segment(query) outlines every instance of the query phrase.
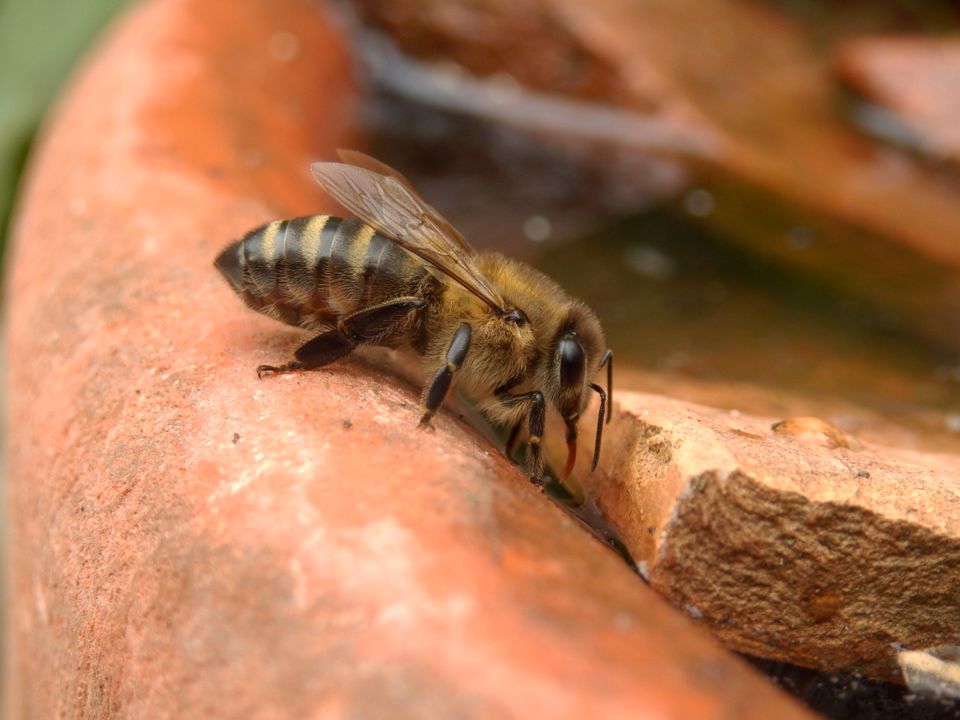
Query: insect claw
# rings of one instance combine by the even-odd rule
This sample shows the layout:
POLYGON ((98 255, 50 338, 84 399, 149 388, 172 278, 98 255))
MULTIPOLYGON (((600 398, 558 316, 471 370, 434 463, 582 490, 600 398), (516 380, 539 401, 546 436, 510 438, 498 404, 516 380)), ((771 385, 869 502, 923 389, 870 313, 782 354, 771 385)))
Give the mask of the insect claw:
POLYGON ((258 379, 262 379, 265 374, 273 374, 279 372, 279 368, 274 366, 266 365, 259 365, 256 369, 258 379))
POLYGON ((303 369, 303 364, 298 361, 293 361, 281 366, 259 365, 256 371, 259 379, 263 378, 264 374, 279 374, 297 370, 303 369))

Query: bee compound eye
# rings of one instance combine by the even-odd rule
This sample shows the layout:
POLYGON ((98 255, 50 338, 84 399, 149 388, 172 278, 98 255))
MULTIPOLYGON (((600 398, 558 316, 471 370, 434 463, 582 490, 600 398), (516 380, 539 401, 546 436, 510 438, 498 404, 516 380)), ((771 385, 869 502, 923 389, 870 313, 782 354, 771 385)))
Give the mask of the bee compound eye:
POLYGON ((586 366, 586 358, 583 348, 577 340, 568 335, 561 339, 558 350, 560 361, 560 381, 563 388, 581 387, 584 379, 586 366))

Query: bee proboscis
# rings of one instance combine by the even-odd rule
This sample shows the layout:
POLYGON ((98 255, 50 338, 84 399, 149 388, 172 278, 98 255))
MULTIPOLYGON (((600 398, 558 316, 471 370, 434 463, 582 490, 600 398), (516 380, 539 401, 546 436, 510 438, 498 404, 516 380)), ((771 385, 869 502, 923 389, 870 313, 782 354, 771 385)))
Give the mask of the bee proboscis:
POLYGON ((511 427, 506 453, 511 456, 525 422, 528 432, 530 479, 540 486, 544 474, 541 445, 548 406, 558 411, 566 426, 567 462, 561 477, 568 477, 576 460, 577 424, 593 390, 600 397, 593 467, 599 460, 604 419, 610 421, 612 382, 612 352, 606 348, 600 322, 585 304, 572 298, 554 281, 527 265, 495 253, 477 253, 460 233, 421 197, 397 170, 356 151, 340 151, 341 161, 312 164, 313 175, 328 194, 355 215, 355 219, 318 215, 272 222, 255 229, 223 250, 214 264, 250 308, 312 333, 312 337, 297 349, 292 360, 280 366, 260 365, 258 375, 320 368, 342 358, 363 344, 409 350, 421 357, 430 378, 423 391, 424 412, 419 425, 427 428, 454 382, 493 422, 511 427), (607 366, 607 391, 590 379, 607 366))

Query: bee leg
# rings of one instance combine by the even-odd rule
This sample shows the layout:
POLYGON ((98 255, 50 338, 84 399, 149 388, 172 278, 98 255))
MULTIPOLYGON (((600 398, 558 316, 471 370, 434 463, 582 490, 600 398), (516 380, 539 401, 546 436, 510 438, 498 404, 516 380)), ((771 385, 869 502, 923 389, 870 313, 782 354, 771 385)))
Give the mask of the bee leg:
POLYGON ((352 340, 355 344, 366 343, 375 344, 388 335, 401 322, 405 319, 410 311, 421 309, 426 306, 426 301, 417 297, 402 297, 359 310, 345 317, 338 322, 337 329, 344 336, 352 340))
POLYGON ((528 449, 530 464, 530 481, 541 487, 543 482, 543 463, 541 443, 545 424, 545 402, 542 393, 538 391, 531 392, 529 419, 528 449))
POLYGON ((425 391, 425 403, 426 410, 419 423, 420 427, 426 429, 430 428, 430 421, 432 417, 442 404, 451 384, 454 374, 462 365, 469 349, 472 330, 468 324, 461 324, 455 333, 451 341, 446 354, 446 364, 437 370, 425 391))
POLYGON ((373 343, 382 339, 412 310, 420 309, 427 304, 424 300, 414 297, 403 297, 354 312, 339 321, 336 328, 316 336, 304 344, 295 351, 295 360, 278 367, 267 365, 260 365, 257 369, 258 377, 262 377, 264 373, 282 373, 304 369, 315 369, 329 364, 346 356, 362 343, 373 343))
POLYGON ((282 373, 300 370, 315 369, 331 363, 347 355, 356 348, 357 343, 336 330, 332 330, 316 336, 299 347, 294 354, 295 360, 278 367, 267 365, 260 365, 257 369, 258 377, 262 377, 264 373, 282 373))
POLYGON ((265 374, 279 374, 302 369, 301 363, 294 361, 292 361, 280 366, 274 366, 263 364, 257 366, 256 371, 258 379, 262 379, 265 374))
MULTIPOLYGON (((530 480, 536 485, 542 487, 544 466, 543 461, 541 443, 545 425, 545 401, 543 395, 539 390, 515 395, 503 393, 500 397, 505 404, 512 405, 523 402, 529 403, 528 421, 529 433, 528 441, 529 475, 530 480)), ((519 422, 511 434, 511 441, 513 437, 519 427, 519 422)))

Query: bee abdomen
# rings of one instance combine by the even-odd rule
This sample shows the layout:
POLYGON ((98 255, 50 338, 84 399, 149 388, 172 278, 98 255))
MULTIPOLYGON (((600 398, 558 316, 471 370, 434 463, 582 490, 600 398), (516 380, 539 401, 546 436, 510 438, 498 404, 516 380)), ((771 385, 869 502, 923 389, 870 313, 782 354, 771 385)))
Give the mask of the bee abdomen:
POLYGON ((340 317, 361 308, 395 297, 415 294, 428 271, 392 241, 358 220, 317 215, 269 223, 252 231, 239 241, 229 246, 218 256, 215 265, 248 306, 289 324, 314 329, 331 325, 340 317))

